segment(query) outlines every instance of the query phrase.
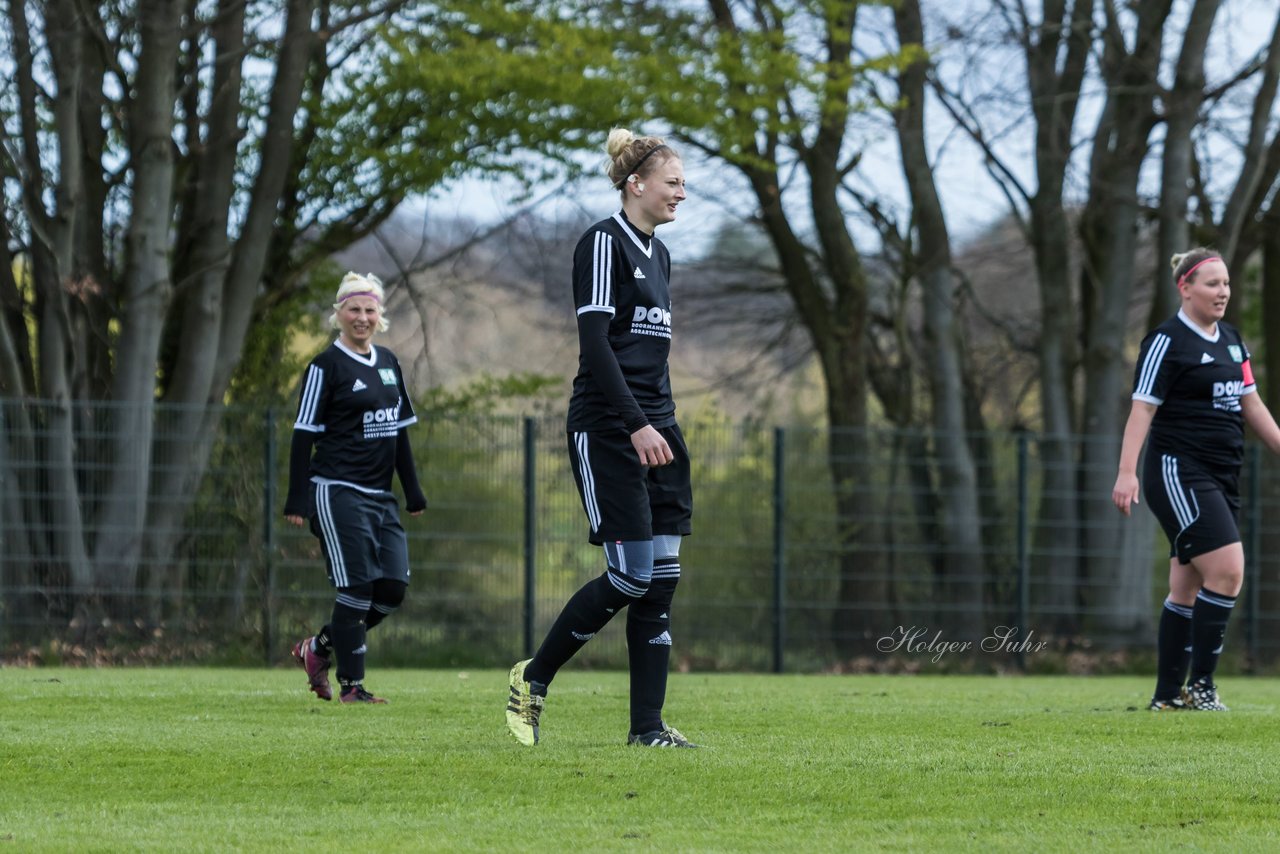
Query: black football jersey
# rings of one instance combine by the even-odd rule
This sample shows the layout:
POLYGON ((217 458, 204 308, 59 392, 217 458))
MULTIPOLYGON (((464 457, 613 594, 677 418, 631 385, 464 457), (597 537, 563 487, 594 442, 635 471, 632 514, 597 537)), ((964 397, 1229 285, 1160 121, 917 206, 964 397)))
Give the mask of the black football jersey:
POLYGON ((1219 320, 1215 337, 1209 337, 1181 312, 1160 325, 1143 340, 1135 372, 1133 399, 1157 405, 1148 440, 1148 452, 1190 457, 1212 470, 1220 465, 1238 470, 1243 458, 1243 421, 1241 397, 1256 391, 1248 350, 1236 328, 1219 320))
MULTIPOLYGON (((629 390, 652 427, 665 427, 675 423, 675 407, 671 390, 668 365, 672 330, 672 307, 669 288, 670 258, 667 248, 658 238, 642 236, 618 213, 589 227, 575 249, 572 279, 576 313, 605 312, 611 315, 608 339, 629 390)), ((578 431, 601 430, 624 426, 622 418, 609 403, 581 357, 569 406, 568 429, 578 431)))
POLYGON ((307 369, 300 397, 295 429, 317 433, 309 472, 313 481, 343 483, 369 490, 389 491, 395 467, 397 434, 399 429, 415 423, 416 419, 397 359, 390 350, 375 345, 367 357, 336 342, 314 358, 307 369))

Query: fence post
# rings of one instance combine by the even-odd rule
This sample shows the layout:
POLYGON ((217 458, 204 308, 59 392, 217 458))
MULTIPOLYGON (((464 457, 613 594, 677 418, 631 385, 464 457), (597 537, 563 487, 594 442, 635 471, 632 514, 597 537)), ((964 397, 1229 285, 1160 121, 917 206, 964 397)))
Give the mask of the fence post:
POLYGON ((524 417, 524 590, 523 613, 524 645, 525 656, 530 657, 535 653, 536 581, 537 512, 536 499, 536 448, 537 426, 534 417, 524 417))
POLYGON ((1245 632, 1249 671, 1254 671, 1259 660, 1258 653, 1261 589, 1261 565, 1259 556, 1261 543, 1261 512, 1260 483, 1262 474, 1261 459, 1261 448, 1255 443, 1250 443, 1247 452, 1248 480, 1249 485, 1246 508, 1245 588, 1248 592, 1245 632))
POLYGON ((774 479, 773 502, 774 553, 773 558, 774 570, 773 613, 774 633, 773 668, 775 673, 783 673, 785 668, 784 660, 785 640, 785 435, 785 428, 777 427, 774 431, 774 479))
MULTIPOLYGON (((1017 587, 1018 595, 1016 622, 1021 638, 1029 637, 1030 587, 1029 550, 1030 536, 1029 489, 1029 447, 1028 434, 1021 430, 1017 435, 1017 514, 1016 553, 1018 581, 1017 587)), ((1026 671, 1026 655, 1025 644, 1019 644, 1018 665, 1020 670, 1026 671)))
POLYGON ((264 482, 262 524, 264 570, 265 576, 262 606, 264 661, 269 667, 273 662, 273 651, 275 647, 275 593, 276 579, 274 510, 276 499, 277 448, 276 443, 276 420, 274 407, 267 407, 264 419, 264 482))

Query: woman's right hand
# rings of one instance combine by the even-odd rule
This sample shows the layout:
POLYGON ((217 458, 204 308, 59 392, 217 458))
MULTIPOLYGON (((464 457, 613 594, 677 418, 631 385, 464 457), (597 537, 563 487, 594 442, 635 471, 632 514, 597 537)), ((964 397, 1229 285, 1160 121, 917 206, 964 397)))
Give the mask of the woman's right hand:
POLYGON ((641 463, 646 466, 661 466, 671 463, 674 457, 667 442, 657 430, 650 425, 646 425, 631 435, 631 440, 639 456, 641 463))
POLYGON ((1135 473, 1127 472, 1120 472, 1117 477, 1112 496, 1113 504, 1123 513, 1127 516, 1131 514, 1131 505, 1139 504, 1139 481, 1135 473))

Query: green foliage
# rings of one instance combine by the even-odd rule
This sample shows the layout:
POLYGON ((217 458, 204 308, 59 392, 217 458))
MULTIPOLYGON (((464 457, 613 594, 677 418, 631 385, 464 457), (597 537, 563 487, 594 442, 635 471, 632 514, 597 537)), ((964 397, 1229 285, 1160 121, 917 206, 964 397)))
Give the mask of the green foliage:
POLYGON ((520 174, 531 183, 547 175, 536 154, 572 169, 571 154, 584 147, 598 145, 598 134, 610 125, 627 118, 618 86, 628 75, 627 55, 617 51, 621 22, 593 11, 575 15, 575 5, 493 0, 453 0, 425 7, 388 33, 388 50, 377 65, 353 83, 353 104, 377 91, 378 113, 403 114, 415 120, 405 123, 399 144, 415 152, 429 152, 417 170, 439 169, 437 162, 456 163, 460 169, 520 174))
POLYGON ((826 13, 795 5, 774 8, 754 26, 723 28, 682 4, 652 4, 640 10, 624 0, 576 0, 555 4, 501 0, 454 0, 434 4, 388 34, 389 52, 356 90, 370 92, 381 86, 380 109, 395 113, 406 109, 427 118, 403 140, 423 151, 443 147, 474 170, 523 172, 531 151, 567 163, 575 150, 598 149, 601 136, 612 125, 658 122, 689 138, 698 138, 707 151, 745 169, 769 165, 773 152, 762 157, 756 144, 764 137, 791 137, 793 142, 822 119, 825 111, 841 104, 872 75, 918 59, 919 51, 871 57, 855 63, 831 64, 817 52, 824 38, 849 38, 838 26, 854 4, 829 4, 826 13))
POLYGON ((1280 737, 1280 681, 1230 679, 1222 686, 1230 714, 1139 712, 1149 694, 1149 680, 1131 678, 803 677, 673 674, 669 685, 668 720, 705 748, 689 751, 626 748, 627 676, 569 669, 556 680, 543 720, 544 742, 532 749, 517 745, 502 725, 506 670, 384 671, 372 644, 369 685, 391 701, 386 706, 353 708, 312 700, 299 669, 2 669, 4 774, 0 779, 0 839, 23 851, 112 850, 313 850, 341 844, 346 827, 385 850, 496 851, 510 847, 514 827, 532 850, 809 851, 880 850, 1015 851, 1150 850, 1186 847, 1190 834, 1208 848, 1258 852, 1275 848, 1274 761, 1264 746, 1280 737), (1176 774, 1167 758, 1174 743, 1213 745, 1178 753, 1176 774))
POLYGON ((319 263, 300 279, 298 287, 288 292, 278 291, 270 299, 260 298, 256 321, 245 341, 242 357, 233 376, 225 401, 230 404, 279 404, 287 400, 313 353, 293 346, 300 338, 329 337, 327 317, 335 282, 340 280, 342 272, 332 261, 319 263))
POLYGON ((561 377, 524 372, 498 377, 483 372, 457 389, 434 388, 427 391, 416 403, 417 410, 434 416, 447 415, 490 415, 500 410, 505 411, 532 412, 542 410, 553 398, 558 401, 563 382, 561 377))

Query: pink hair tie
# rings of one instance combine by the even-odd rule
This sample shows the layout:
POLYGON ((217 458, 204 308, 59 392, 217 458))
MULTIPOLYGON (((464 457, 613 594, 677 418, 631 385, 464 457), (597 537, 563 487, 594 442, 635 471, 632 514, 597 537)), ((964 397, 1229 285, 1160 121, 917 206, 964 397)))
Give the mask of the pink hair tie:
POLYGON ((1186 280, 1190 276, 1200 267, 1205 264, 1215 261, 1222 261, 1222 258, 1218 256, 1212 256, 1194 264, 1191 268, 1178 279, 1177 284, 1180 287, 1186 280))
POLYGON ((380 300, 376 294, 372 292, 352 292, 342 296, 339 302, 344 302, 348 299, 356 297, 372 297, 375 301, 380 303, 380 300))

